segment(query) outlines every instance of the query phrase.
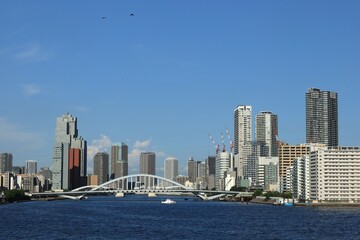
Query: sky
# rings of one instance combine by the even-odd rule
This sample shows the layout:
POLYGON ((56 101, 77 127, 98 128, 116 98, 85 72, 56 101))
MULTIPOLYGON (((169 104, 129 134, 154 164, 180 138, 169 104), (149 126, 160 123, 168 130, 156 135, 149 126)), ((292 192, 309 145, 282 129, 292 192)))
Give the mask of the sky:
POLYGON ((139 173, 139 156, 141 152, 150 151, 157 153, 156 174, 163 177, 163 161, 171 155, 179 160, 179 174, 187 175, 186 166, 189 156, 201 161, 215 153, 215 148, 209 137, 210 133, 219 145, 223 132, 226 147, 230 145, 225 133, 227 128, 233 138, 233 112, 238 105, 250 105, 253 109, 253 120, 259 111, 271 111, 279 117, 279 138, 291 144, 305 143, 305 93, 309 87, 338 92, 339 110, 339 144, 345 146, 360 146, 360 113, 358 109, 360 101, 360 1, 316 1, 286 1, 205 0, 185 1, 140 0, 76 1, 22 1, 2 0, 0 7, 0 152, 12 152, 15 166, 24 165, 26 160, 37 160, 39 167, 51 167, 56 118, 68 112, 77 118, 79 134, 88 141, 89 165, 88 173, 92 173, 93 155, 100 150, 110 152, 110 145, 125 142, 129 147, 129 173, 139 173))

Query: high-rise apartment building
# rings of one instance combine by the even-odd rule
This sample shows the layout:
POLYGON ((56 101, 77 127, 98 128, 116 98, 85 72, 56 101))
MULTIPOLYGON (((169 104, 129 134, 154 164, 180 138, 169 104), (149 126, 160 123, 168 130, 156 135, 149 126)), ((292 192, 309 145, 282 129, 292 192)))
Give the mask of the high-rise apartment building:
POLYGON ((278 116, 270 112, 260 112, 256 117, 255 137, 255 141, 260 148, 260 156, 265 157, 273 157, 278 156, 278 143, 277 139, 278 131, 278 116))
POLYGON ((110 179, 113 179, 125 176, 129 175, 128 174, 128 147, 125 143, 121 143, 121 146, 117 145, 113 145, 111 148, 111 170, 110 179))
POLYGON ((165 159, 164 164, 164 176, 167 180, 168 179, 175 181, 177 176, 178 176, 178 161, 176 158, 172 157, 169 157, 165 159))
POLYGON ((87 167, 87 143, 82 137, 78 137, 77 118, 72 116, 68 113, 62 116, 57 118, 56 124, 54 145, 53 150, 53 181, 52 190, 65 189, 72 189, 82 185, 86 185, 87 167))
POLYGON ((319 143, 324 144, 328 146, 338 146, 338 98, 336 92, 324 91, 314 88, 310 88, 306 94, 306 143, 319 143))
POLYGON ((109 164, 109 155, 105 152, 98 152, 94 157, 94 175, 97 175, 98 177, 98 184, 101 184, 106 182, 107 180, 108 182, 109 164))
POLYGON ((27 160, 25 163, 25 173, 28 174, 36 174, 37 172, 37 161, 31 160, 27 160))
POLYGON ((235 162, 234 166, 237 170, 237 175, 241 180, 244 176, 243 168, 247 165, 248 158, 252 153, 252 106, 239 105, 234 111, 234 152, 235 162))
POLYGON ((305 155, 305 156, 297 158, 294 160, 293 169, 293 186, 292 188, 293 198, 297 199, 306 200, 310 200, 310 160, 309 155, 305 155))
POLYGON ((332 202, 336 201, 351 202, 360 202, 360 147, 342 147, 327 147, 319 148, 315 151, 312 151, 310 155, 310 199, 318 201, 328 201, 332 202))
POLYGON ((12 171, 13 165, 13 157, 11 153, 0 153, 0 173, 6 173, 4 172, 12 171))
POLYGON ((296 158, 300 158, 304 156, 309 154, 311 149, 310 145, 306 144, 294 145, 290 145, 286 143, 280 143, 279 146, 279 190, 282 192, 286 192, 291 191, 292 187, 292 179, 291 181, 292 172, 291 172, 293 167, 294 161, 296 158))
POLYGON ((140 173, 143 174, 148 174, 155 175, 156 167, 156 156, 154 152, 142 152, 140 155, 140 173))

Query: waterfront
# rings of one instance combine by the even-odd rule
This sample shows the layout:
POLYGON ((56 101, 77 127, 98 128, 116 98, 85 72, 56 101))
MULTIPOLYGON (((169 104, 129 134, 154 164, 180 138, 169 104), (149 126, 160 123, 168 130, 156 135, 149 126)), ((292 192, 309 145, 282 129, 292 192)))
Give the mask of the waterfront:
POLYGON ((192 198, 186 201, 183 197, 170 197, 178 202, 171 205, 164 205, 159 202, 167 197, 148 198, 141 196, 128 196, 124 198, 116 198, 112 196, 105 197, 90 197, 86 200, 80 201, 67 200, 55 201, 35 201, 2 205, 0 207, 1 216, 0 233, 0 239, 359 239, 360 232, 358 228, 360 221, 360 208, 333 208, 277 207, 269 205, 253 204, 247 204, 235 202, 210 202, 196 201, 192 198))

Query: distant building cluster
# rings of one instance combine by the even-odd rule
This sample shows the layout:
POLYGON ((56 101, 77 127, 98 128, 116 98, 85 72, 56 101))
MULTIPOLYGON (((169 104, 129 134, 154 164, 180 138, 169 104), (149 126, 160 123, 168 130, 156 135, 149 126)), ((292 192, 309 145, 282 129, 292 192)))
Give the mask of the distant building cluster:
POLYGON ((228 190, 232 187, 245 190, 263 189, 265 191, 275 191, 291 193, 295 199, 303 201, 323 201, 327 202, 338 201, 355 202, 360 201, 360 147, 344 147, 338 146, 338 97, 336 92, 324 91, 314 88, 309 88, 305 95, 306 101, 306 143, 291 145, 279 140, 278 129, 278 116, 270 111, 264 111, 257 114, 255 118, 255 139, 252 138, 252 106, 242 105, 237 106, 234 111, 234 141, 230 141, 230 151, 226 150, 224 143, 222 148, 211 139, 215 145, 216 150, 213 162, 209 158, 202 162, 190 158, 188 162, 188 173, 189 181, 193 183, 195 188, 206 189, 228 190), (205 176, 203 171, 198 169, 205 169, 205 176), (215 169, 214 173, 209 169, 215 169))
POLYGON ((26 191, 33 192, 40 192, 47 191, 51 189, 52 179, 52 172, 46 167, 41 168, 40 171, 37 171, 37 161, 31 160, 25 161, 25 166, 13 166, 13 157, 11 153, 0 153, 0 189, 2 190, 9 189, 7 190, 16 189, 22 189, 26 191))
MULTIPOLYGON (((214 155, 200 161, 190 157, 187 163, 187 176, 179 176, 178 161, 175 157, 169 157, 164 160, 164 178, 174 181, 186 186, 201 189, 230 190, 234 188, 246 191, 261 189, 265 191, 276 191, 292 194, 294 198, 303 201, 337 201, 356 202, 360 201, 360 147, 346 147, 338 146, 338 97, 336 92, 324 91, 314 88, 309 88, 305 95, 306 101, 306 143, 291 145, 279 139, 278 115, 270 111, 261 111, 255 117, 255 128, 253 132, 252 106, 240 105, 234 109, 234 131, 233 140, 226 129, 230 148, 226 149, 223 134, 221 147, 210 137, 215 147, 214 155)), ((34 192, 50 190, 70 190, 87 185, 99 185, 113 179, 117 179, 128 175, 128 146, 124 143, 112 145, 110 153, 104 152, 97 152, 94 158, 94 168, 92 174, 87 174, 87 142, 78 135, 77 118, 67 113, 57 118, 53 151, 52 171, 47 168, 42 168, 38 173, 36 160, 28 160, 23 167, 13 167, 13 157, 11 153, 0 153, 1 189, 8 189, 20 188, 34 192)), ((135 184, 137 188, 153 187, 157 185, 154 179, 146 176, 156 174, 156 154, 152 152, 142 152, 139 157, 139 173, 144 175, 130 183, 126 179, 112 183, 111 187, 115 189, 124 188, 130 184, 135 184)))

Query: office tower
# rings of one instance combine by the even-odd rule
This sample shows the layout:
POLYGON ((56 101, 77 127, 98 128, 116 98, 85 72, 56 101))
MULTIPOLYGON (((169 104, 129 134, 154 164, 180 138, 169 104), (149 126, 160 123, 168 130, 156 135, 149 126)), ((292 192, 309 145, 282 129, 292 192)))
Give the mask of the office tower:
POLYGON ((164 160, 164 176, 166 179, 175 180, 178 175, 178 160, 176 158, 172 157, 169 157, 164 160))
POLYGON ((56 124, 54 145, 53 150, 53 181, 52 190, 64 189, 68 189, 70 190, 77 186, 86 185, 87 167, 87 143, 82 137, 78 137, 77 118, 72 116, 68 113, 62 116, 57 118, 56 124))
POLYGON ((27 160, 25 163, 25 173, 28 174, 36 174, 37 172, 37 161, 31 160, 27 160))
POLYGON ((237 175, 239 179, 244 179, 244 165, 247 165, 248 158, 251 154, 252 150, 252 106, 239 105, 234 111, 234 145, 235 167, 237 170, 237 175))
POLYGON ((121 146, 117 145, 113 145, 111 148, 111 172, 110 179, 113 179, 128 175, 128 147, 125 143, 121 143, 121 146))
POLYGON ((72 152, 70 152, 70 156, 69 169, 70 171, 74 172, 74 180, 73 178, 71 179, 73 187, 77 188, 81 186, 86 186, 87 184, 87 142, 81 137, 79 137, 75 139, 74 138, 71 144, 71 148, 72 152))
POLYGON ((259 145, 260 149, 260 156, 267 157, 273 157, 278 156, 278 143, 277 139, 278 129, 278 116, 270 112, 260 112, 256 117, 255 138, 255 142, 259 145))
POLYGON ((328 146, 338 146, 338 100, 336 92, 324 91, 314 88, 310 88, 306 94, 306 143, 320 143, 324 144, 328 146))
POLYGON ((195 161, 193 157, 190 157, 188 161, 188 165, 187 163, 188 169, 188 173, 189 181, 193 183, 197 182, 196 181, 197 175, 197 161, 195 161))
POLYGON ((206 165, 207 183, 208 189, 214 189, 215 187, 215 181, 216 163, 216 157, 214 156, 208 156, 208 158, 206 160, 206 165))
POLYGON ((148 174, 155 175, 155 170, 156 156, 154 152, 142 152, 140 155, 140 173, 143 174, 148 174))
POLYGON ((97 175, 98 177, 98 185, 104 183, 108 181, 109 165, 109 156, 107 153, 103 152, 98 152, 94 157, 94 175, 97 175))
POLYGON ((121 155, 120 170, 121 168, 120 172, 121 176, 127 176, 128 174, 128 147, 125 143, 121 143, 121 152, 120 157, 121 155))
POLYGON ((216 157, 214 156, 208 156, 206 163, 207 167, 207 175, 215 174, 216 168, 216 157))
MULTIPOLYGON (((156 167, 156 156, 154 152, 142 152, 140 155, 140 173, 142 174, 146 174, 155 175, 156 167)), ((140 181, 141 186, 146 187, 144 188, 150 187, 154 187, 155 184, 156 186, 156 182, 150 181, 152 180, 148 177, 140 177, 139 181, 140 181)))
POLYGON ((206 177, 206 162, 204 161, 198 161, 197 164, 197 177, 199 177, 203 179, 207 178, 206 177))
POLYGON ((6 173, 4 172, 12 171, 13 165, 13 157, 11 153, 0 153, 0 173, 6 173))

